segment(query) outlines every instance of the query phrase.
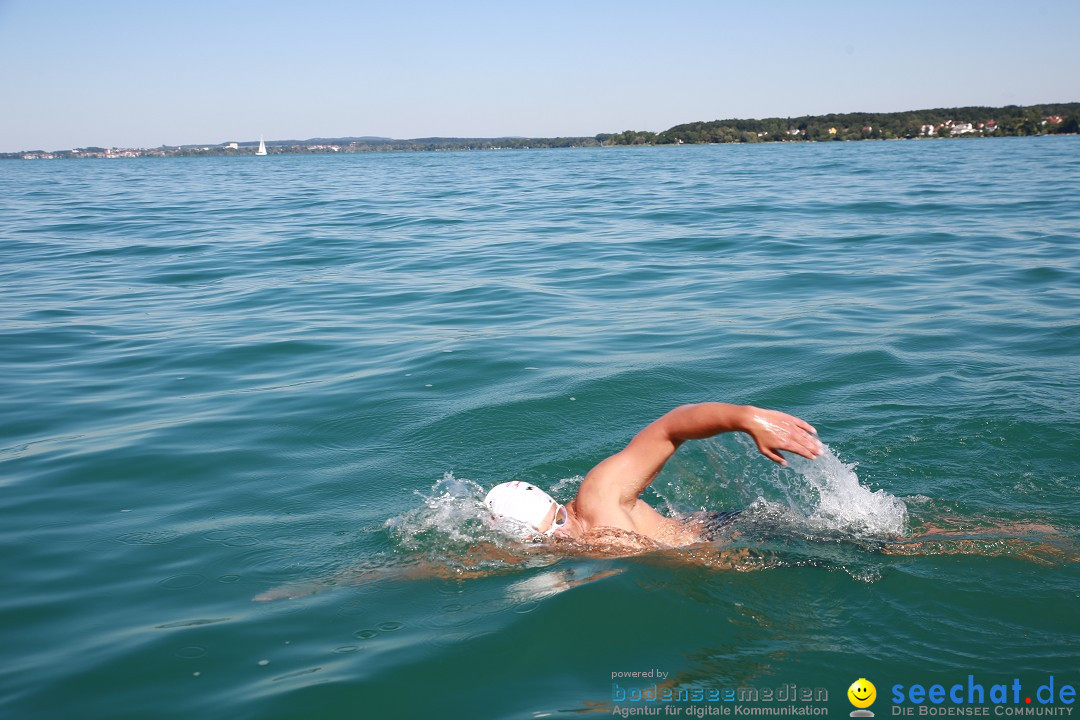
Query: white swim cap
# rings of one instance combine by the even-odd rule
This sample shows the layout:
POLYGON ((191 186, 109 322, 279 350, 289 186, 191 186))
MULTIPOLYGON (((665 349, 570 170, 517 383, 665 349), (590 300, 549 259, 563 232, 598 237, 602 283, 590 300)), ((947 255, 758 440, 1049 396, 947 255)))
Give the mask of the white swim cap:
POLYGON ((549 495, 533 485, 519 481, 512 481, 495 486, 486 496, 484 502, 491 512, 494 519, 501 521, 510 521, 510 525, 525 526, 521 529, 537 532, 550 510, 553 503, 557 506, 555 519, 543 535, 551 535, 564 524, 566 519, 563 507, 549 495))

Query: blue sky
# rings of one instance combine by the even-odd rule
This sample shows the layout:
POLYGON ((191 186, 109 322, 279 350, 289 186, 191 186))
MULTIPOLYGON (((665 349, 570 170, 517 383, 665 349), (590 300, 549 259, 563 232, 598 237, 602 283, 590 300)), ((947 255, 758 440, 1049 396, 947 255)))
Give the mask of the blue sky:
POLYGON ((393 2, 202 0, 0 0, 0 151, 100 146, 146 146, 243 140, 375 135, 392 137, 589 135, 632 129, 659 131, 683 122, 733 117, 762 117, 858 111, 891 111, 937 107, 1080 101, 1080 3, 1072 0, 996 1, 789 2, 609 1, 393 2))

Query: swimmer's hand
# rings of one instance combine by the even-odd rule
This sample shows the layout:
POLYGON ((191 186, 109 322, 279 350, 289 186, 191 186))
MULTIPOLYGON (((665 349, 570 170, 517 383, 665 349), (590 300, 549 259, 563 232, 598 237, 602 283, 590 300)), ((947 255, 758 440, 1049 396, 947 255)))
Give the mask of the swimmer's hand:
POLYGON ((749 406, 745 406, 746 415, 740 429, 750 435, 760 452, 766 457, 782 466, 787 466, 787 461, 779 454, 780 450, 791 452, 810 459, 820 457, 824 451, 823 445, 815 436, 817 431, 814 427, 800 418, 781 412, 749 406))
POLYGON ((252 598, 252 601, 262 603, 285 599, 294 599, 316 594, 332 586, 324 582, 313 581, 303 584, 296 584, 279 586, 263 592, 252 598))

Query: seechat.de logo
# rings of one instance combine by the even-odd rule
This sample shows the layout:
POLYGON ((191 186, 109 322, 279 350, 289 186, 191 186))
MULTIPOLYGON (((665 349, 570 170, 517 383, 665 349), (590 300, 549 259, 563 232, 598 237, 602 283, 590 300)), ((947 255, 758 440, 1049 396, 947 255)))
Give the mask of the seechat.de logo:
POLYGON ((874 717, 874 713, 866 708, 873 704, 876 698, 876 688, 872 683, 864 678, 858 678, 848 689, 847 695, 849 700, 856 709, 850 713, 850 717, 874 717))

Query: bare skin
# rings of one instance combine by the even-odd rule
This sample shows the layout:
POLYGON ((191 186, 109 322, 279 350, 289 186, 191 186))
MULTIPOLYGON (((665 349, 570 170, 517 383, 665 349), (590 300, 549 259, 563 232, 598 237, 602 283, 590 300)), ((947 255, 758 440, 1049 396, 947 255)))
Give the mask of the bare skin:
MULTIPOLYGON (((439 563, 424 559, 394 567, 344 573, 332 580, 277 587, 252 598, 260 602, 309 595, 340 584, 354 584, 391 579, 467 579, 516 570, 528 557, 540 554, 554 563, 565 557, 604 558, 636 555, 730 570, 748 570, 758 567, 761 560, 745 548, 724 548, 704 544, 699 528, 686 520, 664 517, 639 497, 685 440, 702 439, 729 432, 744 432, 752 438, 761 454, 782 466, 787 464, 780 452, 790 452, 812 460, 824 452, 812 425, 783 412, 719 403, 705 403, 675 408, 640 431, 623 450, 601 461, 585 476, 574 499, 565 505, 566 523, 553 534, 555 542, 520 546, 513 551, 486 543, 474 545, 458 563, 439 563), (502 569, 491 569, 492 560, 502 569)), ((970 537, 970 529, 928 527, 916 535, 888 545, 881 551, 892 556, 951 553, 976 554, 1013 554, 1040 562, 1076 559, 1075 551, 1045 544, 1045 539, 1059 534, 1050 526, 1014 526, 986 528, 996 543, 970 537), (1001 539, 1014 533, 1025 535, 1044 535, 1044 542, 1028 540, 1021 546, 998 547, 1001 539)), ((608 577, 622 570, 607 569, 580 577, 556 578, 543 589, 544 594, 608 577)), ((537 530, 543 534, 555 521, 559 506, 554 502, 537 530)))
POLYGON ((887 555, 905 556, 978 555, 989 557, 1016 557, 1043 565, 1076 562, 1079 557, 1073 539, 1053 526, 1045 523, 988 521, 975 522, 967 518, 942 518, 939 525, 927 524, 911 536, 894 539, 882 547, 881 552, 887 555))
MULTIPOLYGON (((597 464, 585 477, 574 500, 566 505, 567 521, 554 535, 558 538, 569 538, 586 544, 599 531, 613 529, 635 534, 664 546, 684 546, 701 541, 700 533, 683 521, 662 516, 639 496, 655 479, 667 461, 686 440, 702 439, 737 430, 748 434, 764 456, 783 466, 787 464, 780 451, 790 452, 811 459, 821 456, 823 448, 812 425, 798 418, 779 411, 720 403, 702 403, 678 407, 640 431, 623 450, 597 464)), ((557 506, 553 503, 548 515, 537 529, 544 533, 555 520, 557 506)))
MULTIPOLYGON (((584 478, 574 499, 565 506, 567 518, 564 526, 554 533, 556 541, 545 550, 560 555, 603 557, 632 555, 666 548, 690 546, 702 541, 699 529, 681 520, 664 517, 639 497, 677 450, 687 440, 702 439, 737 430, 750 435, 763 455, 781 465, 787 465, 780 451, 791 452, 813 460, 824 451, 812 425, 798 418, 779 411, 721 403, 703 403, 678 407, 642 429, 623 450, 598 463, 584 478)), ((352 573, 349 579, 355 583, 373 574, 380 577, 466 577, 490 574, 490 569, 469 570, 421 562, 392 570, 382 569, 373 573, 352 573)), ((260 601, 303 596, 326 588, 326 582, 276 588, 253 598, 260 601)), ((494 546, 475 546, 469 555, 502 554, 511 567, 523 559, 494 546)), ((544 532, 555 522, 558 506, 554 502, 537 530, 544 532)))
MULTIPOLYGON (((800 418, 778 411, 719 403, 704 403, 676 408, 644 428, 622 451, 603 460, 588 472, 575 498, 566 505, 567 522, 555 532, 555 548, 567 555, 604 556, 630 555, 698 545, 704 541, 698 526, 685 520, 662 516, 640 497, 684 441, 736 431, 750 435, 762 455, 784 467, 787 463, 780 451, 790 452, 812 460, 824 453, 814 427, 800 418)), ((1008 554, 1044 562, 1045 558, 1077 557, 1052 540, 1061 538, 1060 533, 1048 525, 1017 524, 982 528, 988 538, 972 537, 972 528, 923 528, 916 534, 887 545, 881 552, 892 555, 943 554, 1008 554)), ((711 547, 704 551, 684 550, 678 554, 680 560, 717 566, 752 567, 755 559, 745 553, 711 547)), ((554 503, 537 531, 545 532, 554 522, 558 506, 554 503)))

